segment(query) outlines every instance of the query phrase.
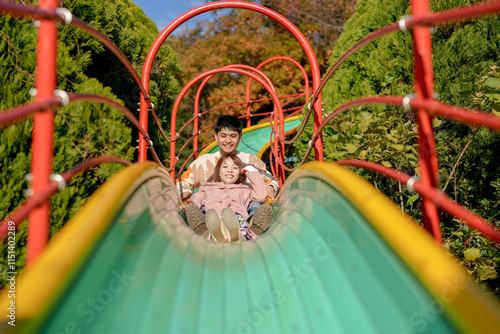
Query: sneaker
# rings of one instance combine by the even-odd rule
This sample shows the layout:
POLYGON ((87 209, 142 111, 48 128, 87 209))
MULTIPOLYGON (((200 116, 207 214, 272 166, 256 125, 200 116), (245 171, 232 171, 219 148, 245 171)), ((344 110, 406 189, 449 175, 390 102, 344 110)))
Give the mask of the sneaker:
POLYGON ((203 235, 207 230, 207 228, 204 215, 200 208, 198 208, 194 203, 188 203, 185 207, 184 211, 186 216, 186 218, 188 225, 196 234, 203 235))
POLYGON ((153 195, 157 193, 160 193, 162 189, 162 185, 161 180, 157 177, 155 178, 149 179, 146 184, 146 186, 148 190, 150 195, 153 195))
POLYGON ((256 211, 252 216, 249 225, 251 231, 258 235, 262 234, 268 229, 271 222, 272 216, 272 207, 268 204, 262 204, 256 211))
POLYGON ((231 242, 240 241, 241 239, 239 220, 234 212, 231 208, 224 208, 222 211, 222 221, 229 233, 229 241, 231 242))
POLYGON ((213 209, 211 209, 206 212, 206 223, 207 227, 211 234, 215 242, 219 243, 225 241, 225 238, 222 231, 221 226, 222 223, 220 218, 216 211, 213 209))

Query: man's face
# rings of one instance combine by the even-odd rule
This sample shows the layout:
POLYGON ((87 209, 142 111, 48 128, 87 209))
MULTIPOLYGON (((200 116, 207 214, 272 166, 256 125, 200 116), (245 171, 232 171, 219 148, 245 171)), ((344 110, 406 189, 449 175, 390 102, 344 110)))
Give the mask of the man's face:
POLYGON ((228 128, 222 128, 219 132, 215 134, 215 139, 218 143, 222 155, 223 154, 231 154, 235 152, 238 145, 241 140, 241 135, 237 131, 226 129, 228 128))

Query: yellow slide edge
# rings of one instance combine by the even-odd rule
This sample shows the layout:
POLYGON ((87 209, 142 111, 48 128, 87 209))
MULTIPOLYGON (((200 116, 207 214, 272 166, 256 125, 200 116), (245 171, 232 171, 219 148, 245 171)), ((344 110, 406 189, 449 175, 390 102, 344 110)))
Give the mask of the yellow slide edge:
POLYGON ((480 289, 457 263, 455 258, 445 254, 444 250, 437 245, 432 237, 407 215, 402 214, 401 210, 389 199, 377 191, 371 184, 354 173, 339 165, 332 163, 314 161, 301 166, 287 181, 287 183, 296 178, 307 176, 315 177, 327 182, 344 195, 359 211, 400 258, 434 298, 434 303, 425 310, 417 310, 413 320, 429 321, 422 314, 435 317, 439 313, 444 311, 463 332, 493 333, 500 328, 500 303, 493 297, 488 295, 480 289))

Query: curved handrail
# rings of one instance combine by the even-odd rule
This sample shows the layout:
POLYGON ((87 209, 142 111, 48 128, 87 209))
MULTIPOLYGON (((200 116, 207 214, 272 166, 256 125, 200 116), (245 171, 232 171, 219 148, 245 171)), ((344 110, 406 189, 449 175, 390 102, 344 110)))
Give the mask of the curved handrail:
MULTIPOLYGON (((423 100, 409 99, 404 97, 392 96, 373 96, 356 99, 348 102, 338 107, 324 118, 324 120, 316 132, 315 131, 311 137, 313 140, 335 116, 349 109, 359 106, 373 104, 382 104, 403 107, 408 107, 412 109, 425 109, 430 115, 439 115, 452 120, 457 120, 466 123, 482 126, 495 131, 500 131, 500 117, 480 111, 467 109, 459 107, 447 105, 435 100, 423 100)), ((302 160, 305 162, 309 156, 312 150, 311 144, 308 148, 302 160)), ((292 169, 282 166, 286 170, 290 172, 296 170, 298 166, 292 169)))
POLYGON ((0 13, 5 13, 24 18, 45 19, 67 24, 77 27, 85 31, 95 37, 105 45, 123 64, 131 75, 141 91, 144 95, 149 107, 152 108, 152 107, 148 93, 145 89, 136 71, 126 57, 118 47, 102 33, 76 17, 71 15, 71 18, 67 19, 65 15, 62 15, 55 10, 51 10, 38 7, 34 7, 25 4, 21 5, 14 3, 0 1, 0 13))
MULTIPOLYGON (((288 140, 284 138, 277 137, 283 144, 287 145, 295 142, 298 138, 303 132, 306 126, 310 116, 313 110, 310 108, 309 99, 309 80, 306 73, 304 68, 298 62, 291 58, 287 57, 275 57, 267 60, 263 62, 257 66, 258 69, 272 61, 279 60, 285 60, 291 62, 297 66, 302 73, 305 79, 305 89, 304 93, 306 98, 305 103, 308 107, 306 114, 300 128, 292 139, 288 140)), ((247 87, 247 100, 249 99, 251 79, 250 78, 247 87)), ((247 111, 247 116, 250 111, 250 106, 248 106, 247 111)))
POLYGON ((421 16, 417 18, 408 17, 403 18, 399 21, 377 30, 362 39, 348 50, 339 58, 325 75, 321 83, 312 98, 312 102, 316 99, 318 94, 322 91, 326 83, 340 66, 347 59, 353 54, 364 46, 377 39, 393 32, 410 30, 418 26, 427 26, 448 24, 461 21, 465 19, 471 19, 483 16, 490 13, 500 12, 500 2, 496 1, 479 3, 469 6, 421 16))
MULTIPOLYGON (((375 171, 389 177, 406 185, 412 191, 414 191, 431 200, 440 208, 449 214, 463 220, 470 226, 482 233, 494 242, 500 243, 500 233, 493 224, 463 207, 459 204, 452 201, 445 193, 440 191, 435 188, 426 186, 421 182, 412 178, 408 175, 379 164, 367 161, 347 159, 334 162, 337 164, 349 166, 359 167, 375 171), (410 183, 410 180, 415 181, 410 183)), ((435 239, 437 243, 441 245, 441 232, 435 239)))
MULTIPOLYGON (((270 101, 273 99, 271 98, 264 98, 256 100, 249 101, 237 102, 229 104, 222 106, 215 107, 211 109, 199 113, 199 117, 203 116, 214 111, 230 107, 251 103, 270 101)), ((289 95, 283 96, 277 96, 280 100, 285 98, 292 97, 290 100, 282 103, 282 107, 286 105, 294 100, 303 96, 303 92, 298 94, 289 95)), ((286 112, 293 111, 293 114, 289 114, 283 117, 287 118, 292 116, 302 109, 300 105, 299 107, 294 107, 287 109, 283 109, 284 114, 286 112)), ((185 122, 179 129, 179 133, 183 131, 190 124, 196 119, 193 117, 185 122)), ((250 117, 259 116, 265 116, 270 115, 274 112, 263 112, 264 113, 255 114, 250 117)), ((246 116, 238 116, 238 118, 246 118, 246 116)), ((200 130, 201 133, 209 127, 200 130)))
POLYGON ((0 128, 7 123, 12 124, 38 111, 42 111, 66 105, 69 103, 85 101, 92 102, 101 102, 117 109, 125 115, 142 134, 148 143, 148 148, 152 154, 156 162, 164 167, 161 161, 158 157, 153 147, 153 143, 150 138, 148 133, 143 129, 138 120, 126 107, 107 97, 99 95, 66 93, 67 99, 66 102, 62 96, 56 96, 41 100, 35 101, 31 103, 6 110, 0 114, 0 128))

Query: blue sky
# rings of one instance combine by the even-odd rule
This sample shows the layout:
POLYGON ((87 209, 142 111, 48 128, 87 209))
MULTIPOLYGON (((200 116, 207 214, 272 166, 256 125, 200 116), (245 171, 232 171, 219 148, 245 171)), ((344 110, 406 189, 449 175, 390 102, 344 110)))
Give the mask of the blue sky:
MULTIPOLYGON (((181 15, 190 10, 201 5, 205 4, 205 0, 130 0, 143 9, 144 13, 154 22, 155 22, 160 32, 171 22, 181 15)), ((210 13, 206 13, 195 17, 182 25, 177 29, 181 29, 186 25, 190 25, 197 20, 205 20, 210 17, 210 13)))

